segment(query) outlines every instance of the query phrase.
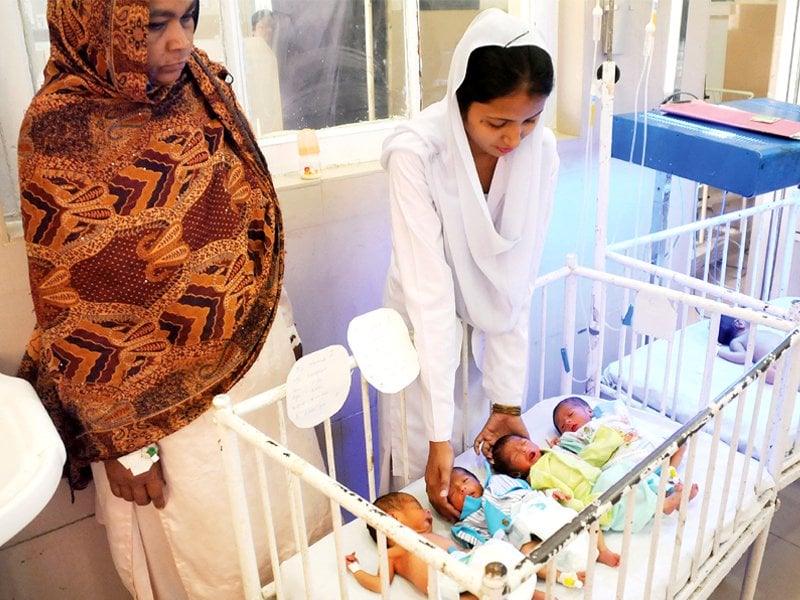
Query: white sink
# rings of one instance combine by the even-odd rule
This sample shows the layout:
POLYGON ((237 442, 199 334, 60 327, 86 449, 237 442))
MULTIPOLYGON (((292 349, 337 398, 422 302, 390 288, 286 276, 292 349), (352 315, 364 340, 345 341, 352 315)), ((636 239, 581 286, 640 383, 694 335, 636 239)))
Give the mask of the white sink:
POLYGON ((27 525, 49 502, 60 480, 66 457, 64 445, 32 386, 25 380, 0 374, 0 546, 7 541, 27 525))

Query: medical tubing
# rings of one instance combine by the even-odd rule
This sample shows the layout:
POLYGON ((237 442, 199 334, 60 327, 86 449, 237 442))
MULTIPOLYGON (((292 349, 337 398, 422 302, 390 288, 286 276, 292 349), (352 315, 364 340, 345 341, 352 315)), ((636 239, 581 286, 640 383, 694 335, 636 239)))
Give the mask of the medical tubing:
MULTIPOLYGON (((658 7, 658 0, 654 0, 651 5, 650 19, 645 27, 645 36, 643 48, 644 62, 635 93, 633 130, 629 162, 633 162, 633 158, 636 141, 638 122, 637 115, 639 94, 643 83, 644 89, 642 133, 642 142, 641 155, 639 163, 641 168, 645 165, 647 141, 648 103, 648 91, 652 62, 652 58, 656 28, 656 18, 658 7)), ((640 230, 640 204, 639 200, 643 186, 644 171, 640 168, 639 181, 639 189, 637 195, 635 218, 635 236, 638 237, 640 230)))

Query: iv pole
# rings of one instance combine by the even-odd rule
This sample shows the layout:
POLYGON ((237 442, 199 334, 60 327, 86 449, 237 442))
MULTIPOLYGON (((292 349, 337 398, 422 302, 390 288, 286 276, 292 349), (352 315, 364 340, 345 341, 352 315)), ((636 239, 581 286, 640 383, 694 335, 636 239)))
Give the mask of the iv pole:
MULTIPOLYGON (((610 181, 611 142, 613 118, 613 108, 616 74, 617 68, 612 59, 614 0, 606 0, 603 16, 603 44, 605 59, 601 66, 601 107, 599 132, 598 183, 596 210, 594 255, 594 268, 601 271, 605 269, 607 237, 608 204, 610 181)), ((601 348, 603 348, 605 303, 605 289, 602 283, 596 281, 592 283, 591 298, 591 317, 589 329, 589 349, 587 363, 586 392, 598 397, 600 392, 598 383, 602 366, 601 348)))

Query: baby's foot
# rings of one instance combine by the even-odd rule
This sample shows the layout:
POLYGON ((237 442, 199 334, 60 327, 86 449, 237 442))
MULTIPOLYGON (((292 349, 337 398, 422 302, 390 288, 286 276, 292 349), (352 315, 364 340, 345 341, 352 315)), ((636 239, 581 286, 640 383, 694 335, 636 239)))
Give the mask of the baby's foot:
POLYGON ((619 566, 621 558, 619 554, 608 549, 600 550, 598 556, 597 561, 604 564, 614 567, 619 566))
MULTIPOLYGON (((664 514, 670 514, 679 508, 683 490, 684 487, 682 483, 676 483, 671 494, 667 496, 664 502, 663 510, 664 514)), ((698 484, 694 483, 691 487, 689 498, 691 500, 696 496, 699 490, 698 484)))

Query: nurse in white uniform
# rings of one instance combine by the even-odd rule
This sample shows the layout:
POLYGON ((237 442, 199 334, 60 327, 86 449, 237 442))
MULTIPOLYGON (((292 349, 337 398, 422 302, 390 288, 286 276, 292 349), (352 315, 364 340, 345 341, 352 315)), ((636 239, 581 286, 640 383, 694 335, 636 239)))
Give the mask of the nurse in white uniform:
MULTIPOLYGON (((428 498, 440 514, 455 521, 459 513, 446 499, 454 452, 452 441, 462 437, 459 363, 463 320, 471 333, 474 380, 469 393, 483 396, 478 409, 470 408, 467 437, 490 458, 493 441, 505 433, 528 434, 519 415, 528 385, 529 323, 532 283, 537 275, 550 215, 559 162, 553 133, 538 123, 553 85, 553 67, 549 54, 526 24, 497 9, 489 9, 474 19, 453 53, 446 97, 422 111, 418 117, 398 128, 385 142, 382 163, 389 175, 393 251, 385 292, 385 305, 400 311, 412 331, 421 366, 420 376, 408 392, 409 472, 412 479, 425 475, 428 498)), ((381 402, 381 488, 398 487, 403 470, 398 402, 381 402)))

